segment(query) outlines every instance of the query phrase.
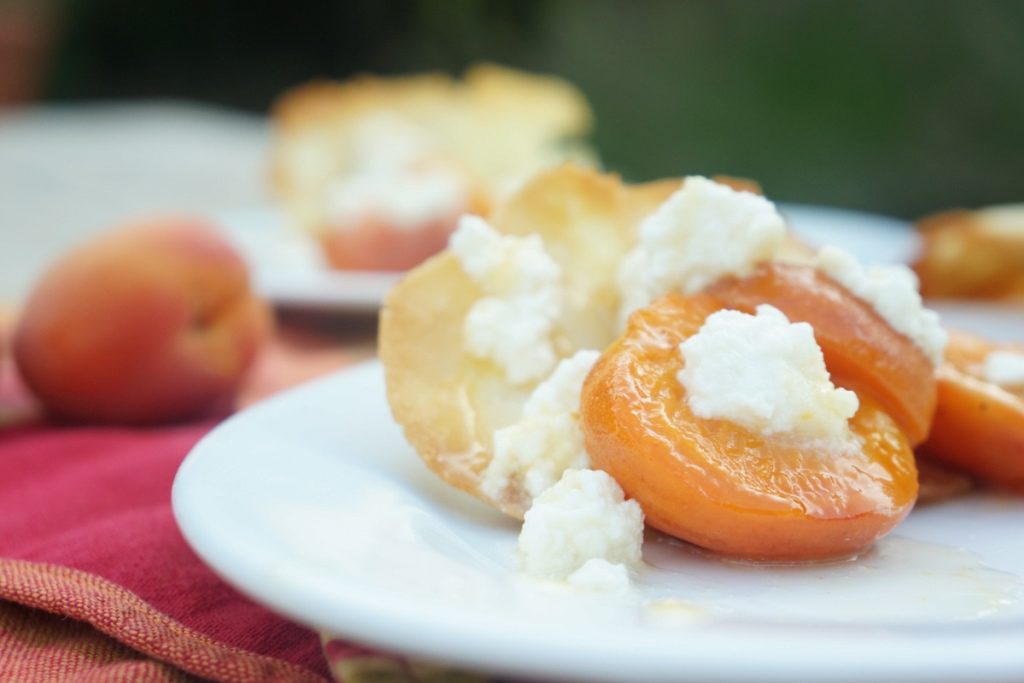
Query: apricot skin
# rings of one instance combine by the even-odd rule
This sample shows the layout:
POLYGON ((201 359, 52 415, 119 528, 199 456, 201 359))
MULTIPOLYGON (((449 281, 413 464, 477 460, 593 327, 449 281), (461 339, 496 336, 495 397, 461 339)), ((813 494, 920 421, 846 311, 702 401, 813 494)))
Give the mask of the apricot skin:
POLYGON ((14 333, 13 352, 24 381, 54 416, 73 421, 132 424, 185 419, 229 407, 236 389, 268 333, 270 320, 266 305, 250 291, 245 264, 213 228, 197 218, 177 217, 152 220, 109 232, 69 253, 43 276, 26 302, 14 333))
POLYGON ((851 421, 852 431, 864 441, 859 452, 845 454, 823 453, 753 433, 726 421, 697 419, 689 410, 682 387, 675 377, 682 363, 677 344, 697 331, 708 315, 723 305, 708 294, 689 297, 670 295, 633 314, 625 335, 603 354, 584 384, 580 414, 586 443, 593 465, 608 472, 641 506, 650 525, 673 536, 725 555, 751 560, 804 561, 848 556, 863 550, 902 520, 912 507, 918 490, 914 457, 906 438, 892 419, 868 398, 851 421))
POLYGON ((341 224, 329 225, 316 236, 327 264, 334 269, 358 271, 382 271, 399 272, 409 270, 445 249, 450 235, 457 226, 460 216, 466 213, 484 216, 490 212, 490 200, 477 189, 470 193, 464 208, 447 216, 440 216, 411 228, 397 227, 380 215, 368 212, 361 220, 341 224))
POLYGON ((946 362, 938 371, 938 404, 931 432, 928 439, 920 448, 922 454, 963 470, 983 481, 1017 493, 1024 493, 1024 392, 1013 392, 990 383, 979 377, 978 368, 990 352, 1000 348, 981 339, 961 333, 952 333, 946 353, 946 362))

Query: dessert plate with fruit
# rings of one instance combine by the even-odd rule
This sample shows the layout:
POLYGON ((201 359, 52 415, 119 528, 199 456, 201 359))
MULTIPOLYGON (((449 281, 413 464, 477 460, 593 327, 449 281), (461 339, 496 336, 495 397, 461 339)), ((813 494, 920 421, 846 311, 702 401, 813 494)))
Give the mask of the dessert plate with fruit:
POLYGON ((913 273, 903 266, 864 265, 847 250, 812 246, 796 235, 779 210, 747 182, 696 177, 635 185, 573 165, 541 172, 483 218, 463 217, 444 251, 411 271, 388 294, 381 318, 380 361, 317 381, 238 414, 198 444, 175 479, 174 507, 184 535, 203 558, 241 591, 310 626, 385 650, 499 674, 586 680, 1007 680, 1024 674, 1024 549, 1015 542, 1024 514, 1024 348, 991 340, 983 316, 970 334, 949 331, 922 302, 913 273))
MULTIPOLYGON (((438 72, 405 77, 360 76, 343 82, 311 82, 283 94, 273 108, 274 141, 271 152, 271 178, 277 206, 224 213, 220 222, 249 260, 259 291, 277 305, 375 313, 398 276, 443 249, 461 214, 488 215, 531 175, 563 161, 599 166, 597 151, 585 141, 592 128, 593 114, 583 92, 562 78, 522 72, 490 64, 472 65, 460 80, 438 72)), ((877 262, 903 262, 912 256, 917 237, 902 221, 855 211, 793 204, 780 207, 797 234, 812 243, 835 244, 877 262)))
POLYGON ((594 115, 580 90, 562 78, 522 72, 489 63, 471 66, 460 80, 438 72, 399 77, 358 76, 343 82, 314 81, 284 93, 273 107, 274 142, 271 154, 271 180, 279 208, 227 213, 221 222, 250 261, 259 290, 275 304, 354 312, 376 312, 399 274, 441 250, 461 213, 487 213, 497 197, 539 168, 570 159, 589 161, 597 155, 584 141, 594 115))
POLYGON ((271 303, 279 307, 311 309, 342 313, 376 313, 389 290, 401 276, 400 272, 369 270, 345 270, 330 267, 315 241, 303 232, 286 228, 286 219, 278 208, 264 207, 226 211, 215 216, 215 222, 243 256, 249 268, 254 288, 271 303))

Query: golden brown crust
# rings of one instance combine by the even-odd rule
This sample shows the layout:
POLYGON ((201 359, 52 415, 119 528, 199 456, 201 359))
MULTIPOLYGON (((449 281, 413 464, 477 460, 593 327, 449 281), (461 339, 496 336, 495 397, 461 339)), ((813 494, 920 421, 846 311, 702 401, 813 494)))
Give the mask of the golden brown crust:
POLYGON ((719 183, 727 186, 734 190, 739 191, 747 192, 763 196, 764 194, 762 186, 755 180, 736 176, 722 175, 715 175, 710 178, 719 183))
POLYGON ((953 210, 928 216, 917 223, 922 242, 920 254, 913 266, 921 281, 921 292, 926 297, 949 298, 976 298, 1000 300, 1024 300, 1024 205, 1012 205, 975 211, 953 210))
POLYGON ((460 82, 440 72, 399 77, 357 76, 344 82, 314 81, 285 92, 272 107, 271 117, 275 127, 270 172, 271 185, 286 203, 293 221, 307 231, 318 233, 328 229, 324 197, 330 181, 350 167, 353 141, 359 125, 369 118, 385 115, 411 122, 436 148, 436 154, 452 165, 461 169, 471 183, 474 203, 488 205, 511 184, 562 159, 593 160, 593 154, 584 146, 565 143, 586 135, 592 126, 592 112, 580 91, 566 81, 553 77, 529 74, 489 64, 472 67, 460 82))
POLYGON ((284 92, 272 105, 271 117, 276 125, 288 129, 298 128, 313 124, 328 123, 349 118, 354 118, 368 110, 380 107, 410 107, 417 104, 421 106, 433 101, 440 101, 449 95, 454 86, 453 80, 443 73, 425 73, 412 76, 382 77, 369 74, 361 74, 343 82, 321 79, 302 84, 284 92))
POLYGON ((507 117, 529 122, 539 131, 547 131, 547 135, 556 138, 563 138, 586 135, 593 127, 593 114, 583 93, 568 81, 558 77, 529 74, 492 64, 473 65, 465 74, 462 87, 467 97, 482 116, 503 112, 507 117))
POLYGON ((453 255, 445 253, 429 260, 409 273, 388 295, 381 313, 379 354, 385 370, 388 400, 395 418, 403 427, 406 437, 431 469, 458 488, 478 496, 477 481, 486 463, 483 446, 476 437, 472 410, 468 409, 464 377, 470 365, 462 347, 462 320, 480 294, 476 286, 464 273, 453 255))
POLYGON ((331 173, 346 166, 353 129, 363 118, 376 112, 389 111, 412 117, 424 116, 443 107, 453 88, 452 79, 444 74, 431 73, 413 76, 386 78, 363 74, 344 82, 319 80, 298 86, 282 94, 271 107, 271 118, 275 128, 271 162, 271 184, 287 203, 309 201, 304 195, 318 192, 331 173), (311 163, 307 149, 314 149, 323 157, 311 163))

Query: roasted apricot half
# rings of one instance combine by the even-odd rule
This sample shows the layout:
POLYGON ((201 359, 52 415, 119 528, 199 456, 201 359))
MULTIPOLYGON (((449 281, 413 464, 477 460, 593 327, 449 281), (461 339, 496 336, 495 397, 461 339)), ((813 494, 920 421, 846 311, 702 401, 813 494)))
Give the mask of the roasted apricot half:
POLYGON ((343 270, 388 271, 403 271, 411 268, 444 249, 456 223, 454 214, 449 220, 436 220, 413 230, 397 228, 380 219, 368 218, 358 223, 326 231, 319 236, 321 249, 330 267, 343 270))
POLYGON ((936 404, 935 369, 927 355, 908 338, 895 330, 867 303, 859 299, 837 282, 811 266, 780 263, 761 264, 748 278, 724 278, 708 290, 727 307, 750 313, 760 304, 769 304, 779 309, 793 322, 807 322, 812 326, 833 382, 877 401, 900 425, 912 446, 921 443, 928 434, 936 404))
POLYGON ((844 557, 863 550, 903 519, 914 503, 918 488, 914 455, 900 426, 868 395, 861 397, 861 406, 850 422, 851 431, 860 441, 858 449, 840 454, 797 445, 790 439, 755 433, 728 421, 695 417, 677 375, 684 362, 677 346, 700 329, 708 315, 724 307, 720 300, 706 293, 688 297, 671 294, 632 314, 624 335, 605 352, 588 377, 582 390, 581 415, 586 446, 594 466, 608 472, 642 507, 649 525, 678 538, 728 556, 755 560, 796 561, 844 557))
POLYGON ((931 433, 920 449, 922 453, 935 459, 958 467, 982 480, 1024 494, 1024 387, 1004 388, 985 379, 981 368, 992 351, 1007 350, 1024 353, 1023 348, 992 344, 982 339, 962 333, 952 333, 945 354, 945 362, 938 372, 938 402, 931 433))

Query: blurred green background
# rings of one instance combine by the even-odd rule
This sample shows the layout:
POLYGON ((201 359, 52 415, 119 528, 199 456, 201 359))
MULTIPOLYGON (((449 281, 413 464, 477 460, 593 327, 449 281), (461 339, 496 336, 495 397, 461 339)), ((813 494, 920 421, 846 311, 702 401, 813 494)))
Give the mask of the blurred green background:
POLYGON ((749 1, 472 0, 267 3, 201 0, 83 0, 50 4, 54 37, 40 97, 60 101, 106 98, 182 97, 264 112, 280 90, 314 76, 344 77, 363 70, 390 74, 432 69, 459 71, 472 61, 487 60, 563 76, 581 86, 597 113, 596 140, 607 166, 635 180, 689 173, 726 173, 759 179, 774 199, 846 206, 911 217, 942 208, 1024 201, 1024 2, 923 0, 838 2, 817 0, 749 1))

